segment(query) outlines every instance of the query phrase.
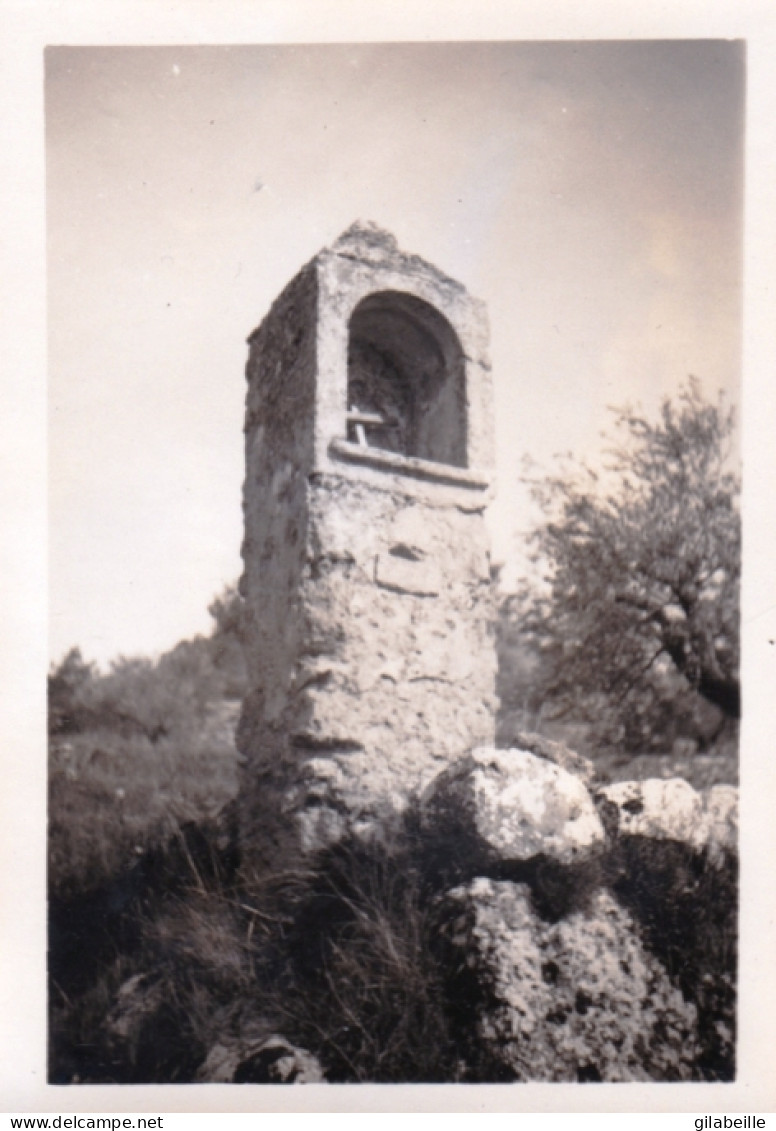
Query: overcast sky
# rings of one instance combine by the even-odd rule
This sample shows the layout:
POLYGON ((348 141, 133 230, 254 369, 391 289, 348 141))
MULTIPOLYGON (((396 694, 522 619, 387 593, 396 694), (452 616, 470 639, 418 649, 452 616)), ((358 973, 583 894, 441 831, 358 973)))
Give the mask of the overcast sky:
POLYGON ((278 47, 50 48, 47 52, 47 188, 49 264, 51 655, 55 660, 76 643, 91 660, 159 651, 207 627, 210 597, 240 573, 245 340, 289 278, 356 218, 373 220, 394 233, 403 249, 426 257, 488 303, 495 385, 499 495, 490 515, 495 556, 519 561, 517 530, 525 520, 525 502, 517 484, 523 454, 549 467, 554 453, 567 450, 594 458, 609 405, 638 400, 650 412, 692 372, 712 395, 721 387, 738 399, 740 336, 740 252, 744 53, 740 42, 683 41, 278 47))

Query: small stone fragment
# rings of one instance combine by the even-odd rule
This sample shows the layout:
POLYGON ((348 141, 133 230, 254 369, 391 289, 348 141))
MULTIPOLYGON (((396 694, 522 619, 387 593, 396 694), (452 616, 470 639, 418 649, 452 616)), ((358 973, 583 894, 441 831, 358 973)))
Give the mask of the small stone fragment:
POLYGON ((234 1071, 233 1083, 294 1084, 326 1083, 324 1074, 318 1059, 306 1050, 295 1046, 280 1036, 274 1035, 265 1040, 242 1061, 234 1071))
POLYGON ((326 1082, 321 1066, 316 1057, 304 1049, 293 1045, 280 1035, 274 1034, 261 1039, 249 1041, 226 1037, 212 1046, 197 1074, 197 1083, 276 1083, 287 1084, 322 1083, 326 1082))

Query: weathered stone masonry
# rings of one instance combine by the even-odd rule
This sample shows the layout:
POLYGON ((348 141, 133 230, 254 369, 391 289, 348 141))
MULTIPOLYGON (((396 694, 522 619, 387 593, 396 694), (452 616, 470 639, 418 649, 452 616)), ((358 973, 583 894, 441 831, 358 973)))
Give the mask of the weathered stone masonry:
POLYGON ((483 519, 493 466, 491 382, 484 306, 455 282, 417 257, 401 253, 391 237, 370 225, 354 225, 331 248, 323 251, 287 286, 249 342, 243 592, 248 610, 247 645, 252 691, 245 704, 238 740, 243 757, 243 849, 249 858, 288 860, 352 833, 365 835, 468 749, 494 741, 496 663, 488 543, 483 519))

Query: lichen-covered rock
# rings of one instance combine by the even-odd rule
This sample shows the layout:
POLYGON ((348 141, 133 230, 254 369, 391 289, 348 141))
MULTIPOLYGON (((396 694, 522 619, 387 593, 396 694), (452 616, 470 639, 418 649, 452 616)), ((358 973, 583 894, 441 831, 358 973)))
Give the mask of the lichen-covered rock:
POLYGON ((468 1014, 458 1010, 462 1044, 473 1075, 480 1080, 567 1081, 609 1081, 682 1080, 691 1078, 697 1053, 695 1008, 672 986, 663 968, 642 946, 629 916, 607 891, 598 891, 588 907, 556 922, 546 922, 534 911, 528 886, 480 877, 449 892, 444 898, 440 932, 441 950, 449 972, 451 996, 468 1005, 468 1014))
POLYGON ((666 780, 658 779, 619 782, 600 789, 599 796, 617 807, 619 835, 646 837, 661 840, 673 840, 694 844, 702 824, 703 804, 700 796, 685 779, 674 778, 666 780))
POLYGON ((595 853, 604 842, 604 830, 591 797, 579 778, 551 762, 523 750, 482 747, 475 750, 438 776, 421 799, 421 819, 426 835, 444 843, 453 855, 458 854, 470 870, 485 870, 494 865, 526 862, 541 855, 563 865, 581 862, 595 853))
POLYGON ((619 782, 602 788, 597 795, 600 801, 616 807, 617 835, 621 837, 642 837, 660 841, 676 841, 697 852, 707 850, 711 861, 720 862, 726 853, 735 853, 737 849, 738 823, 738 789, 728 785, 716 785, 703 794, 698 793, 682 778, 619 782))

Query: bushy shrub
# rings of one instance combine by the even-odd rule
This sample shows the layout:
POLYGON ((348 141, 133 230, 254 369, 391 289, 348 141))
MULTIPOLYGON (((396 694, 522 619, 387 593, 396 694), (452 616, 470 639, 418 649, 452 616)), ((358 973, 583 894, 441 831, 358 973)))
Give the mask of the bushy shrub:
POLYGON ((96 666, 84 660, 79 648, 75 647, 69 650, 61 662, 51 670, 48 680, 48 722, 49 734, 55 736, 77 733, 86 727, 90 721, 89 709, 87 701, 89 690, 97 676, 96 666))

